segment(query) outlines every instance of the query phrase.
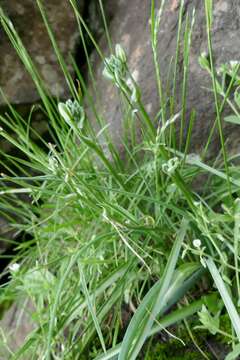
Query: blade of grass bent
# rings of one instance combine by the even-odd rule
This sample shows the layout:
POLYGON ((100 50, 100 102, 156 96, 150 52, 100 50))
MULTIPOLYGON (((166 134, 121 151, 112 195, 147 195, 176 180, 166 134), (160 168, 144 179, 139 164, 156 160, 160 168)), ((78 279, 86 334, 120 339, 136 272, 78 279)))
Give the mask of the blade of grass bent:
POLYGON ((77 97, 77 93, 74 84, 73 80, 65 62, 63 56, 59 47, 57 43, 49 21, 48 17, 44 8, 41 0, 36 0, 38 6, 45 25, 47 31, 56 55, 58 60, 59 64, 60 65, 69 89, 70 90, 73 97, 77 97))

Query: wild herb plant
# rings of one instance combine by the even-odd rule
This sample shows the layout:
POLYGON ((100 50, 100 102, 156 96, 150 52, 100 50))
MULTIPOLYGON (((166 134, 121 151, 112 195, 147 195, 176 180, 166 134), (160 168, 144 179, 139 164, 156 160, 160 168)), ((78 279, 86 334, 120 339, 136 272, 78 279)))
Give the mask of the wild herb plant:
MULTIPOLYGON (((28 238, 16 245, 16 253, 7 269, 11 275, 8 283, 2 286, 0 300, 2 304, 7 301, 21 302, 31 301, 33 310, 31 314, 34 327, 22 347, 14 353, 7 343, 7 334, 3 334, 2 347, 5 358, 21 359, 106 359, 133 360, 139 357, 147 341, 156 334, 165 332, 174 337, 174 329, 166 329, 183 321, 190 336, 203 358, 209 359, 209 355, 198 344, 193 335, 197 328, 207 330, 210 334, 223 336, 228 339, 231 352, 227 359, 239 357, 240 323, 238 311, 240 302, 239 259, 239 188, 238 167, 231 164, 226 150, 222 124, 222 113, 226 103, 233 109, 234 118, 225 118, 238 123, 239 115, 238 77, 239 63, 222 68, 222 82, 218 76, 213 61, 211 34, 212 18, 212 1, 205 0, 209 57, 202 54, 199 62, 211 76, 217 116, 202 154, 190 154, 189 150, 194 114, 188 126, 186 144, 183 149, 188 87, 189 54, 194 23, 194 13, 186 16, 183 52, 185 68, 182 85, 182 110, 176 114, 177 65, 182 34, 184 1, 181 1, 171 97, 167 99, 163 86, 158 58, 158 36, 163 14, 164 1, 160 6, 152 0, 151 19, 151 37, 159 99, 160 121, 156 124, 146 110, 141 98, 141 90, 128 68, 127 55, 119 43, 114 49, 106 23, 102 1, 99 1, 109 47, 112 51, 110 56, 105 57, 84 22, 74 0, 69 0, 76 15, 85 51, 83 28, 91 39, 104 64, 103 76, 117 88, 132 116, 140 120, 143 137, 137 144, 133 133, 129 145, 125 144, 125 158, 121 158, 96 107, 79 70, 73 61, 85 98, 76 87, 57 44, 42 3, 37 0, 38 5, 71 94, 71 98, 65 102, 53 99, 13 25, 1 9, 0 16, 2 25, 19 56, 35 83, 42 101, 40 107, 47 118, 52 142, 47 142, 31 125, 32 112, 27 120, 21 117, 9 103, 9 115, 1 116, 1 136, 13 145, 20 153, 19 157, 1 152, 1 165, 4 170, 1 177, 1 216, 5 217, 15 234, 28 234, 28 238), (204 162, 213 133, 218 128, 221 141, 223 160, 213 164, 204 162), (94 131, 87 110, 89 106, 101 127, 99 132, 94 131), (193 183, 204 175, 208 178, 198 194, 193 183), (229 317, 230 329, 222 328, 221 315, 229 317), (187 320, 195 315, 194 327, 189 328, 187 320), (230 72, 231 80, 226 88, 224 78, 230 72), (176 139, 176 129, 180 120, 180 139, 176 139), (234 102, 229 98, 234 87, 234 102)), ((91 64, 87 55, 90 76, 94 84, 93 89, 98 90, 91 64)))

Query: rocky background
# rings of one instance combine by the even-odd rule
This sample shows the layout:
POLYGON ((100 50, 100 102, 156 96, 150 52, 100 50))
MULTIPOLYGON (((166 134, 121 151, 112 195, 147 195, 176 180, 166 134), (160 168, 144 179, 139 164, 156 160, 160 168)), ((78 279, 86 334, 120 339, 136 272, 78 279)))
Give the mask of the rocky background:
MULTIPOLYGON (((124 0, 113 2, 116 3, 115 16, 110 24, 110 33, 114 44, 119 43, 123 45, 128 55, 128 64, 133 75, 140 86, 142 93, 142 99, 148 111, 154 119, 159 110, 159 102, 154 69, 150 39, 150 21, 151 1, 145 0, 124 0)), ((195 7, 195 21, 190 56, 188 102, 187 108, 186 125, 189 121, 191 109, 195 109, 197 114, 192 137, 191 150, 198 153, 207 138, 216 116, 213 94, 208 90, 212 87, 210 76, 199 66, 198 59, 200 54, 208 49, 207 43, 204 1, 194 0, 185 0, 182 30, 184 30, 187 13, 190 18, 195 7)), ((214 0, 214 6, 213 41, 214 59, 217 67, 222 64, 231 60, 240 60, 240 54, 239 50, 240 40, 239 36, 240 24, 239 18, 240 14, 240 2, 236 0, 214 0)), ((169 66, 176 53, 176 41, 180 0, 170 0, 165 2, 165 10, 163 14, 159 36, 158 52, 162 78, 165 85, 169 74, 169 66)), ((98 86, 101 90, 99 94, 100 104, 99 110, 111 125, 111 130, 116 142, 119 143, 122 132, 122 116, 118 93, 102 76, 102 67, 99 59, 96 55, 93 60, 97 75, 96 79, 98 86)), ((240 150, 239 141, 240 129, 224 124, 226 137, 231 136, 231 149, 240 150)), ((178 66, 179 72, 177 92, 177 110, 181 109, 181 96, 183 77, 183 54, 181 49, 178 66)), ((213 139, 210 152, 214 155, 219 149, 219 140, 217 132, 213 139)), ((103 38, 100 43, 106 54, 108 51, 107 40, 103 38)))
MULTIPOLYGON (((64 97, 68 96, 68 92, 62 72, 57 62, 57 58, 53 51, 51 43, 36 2, 32 0, 2 0, 0 4, 6 14, 10 18, 28 51, 53 95, 57 97, 64 97)), ((14 104, 32 104, 39 100, 39 96, 31 79, 18 58, 3 29, 0 29, 0 51, 1 55, 0 70, 0 83, 3 90, 9 101, 14 104)), ((69 53, 74 53, 78 39, 78 29, 75 17, 69 2, 65 0, 52 0, 45 2, 45 6, 48 17, 60 48, 64 58, 68 61, 69 53)), ((78 1, 81 12, 84 10, 84 0, 78 1)), ((0 98, 0 105, 4 104, 4 99, 0 98)))
MULTIPOLYGON (((119 43, 127 50, 129 67, 141 88, 143 101, 151 115, 155 116, 159 109, 159 103, 154 72, 150 39, 150 16, 151 0, 105 0, 104 4, 110 24, 110 33, 114 44, 119 43)), ((12 21, 53 96, 63 99, 69 98, 69 91, 67 85, 55 55, 44 24, 35 1, 31 0, 2 0, 0 4, 12 21)), ((186 0, 184 10, 184 20, 187 13, 191 16, 192 10, 196 9, 195 21, 190 58, 190 64, 187 120, 191 109, 195 108, 197 112, 192 144, 192 151, 199 151, 202 145, 202 138, 206 138, 213 123, 215 112, 213 98, 207 89, 211 86, 210 77, 199 67, 198 58, 201 52, 207 51, 205 16, 203 2, 196 0, 186 0)), ((39 100, 34 84, 22 65, 3 30, 0 29, 0 50, 2 55, 0 65, 0 85, 10 103, 17 105, 21 111, 26 112, 28 108, 39 100)), ((240 5, 237 0, 215 0, 214 5, 214 24, 213 28, 214 50, 216 65, 220 65, 226 61, 239 59, 239 26, 240 5)), ((70 3, 66 0, 52 0, 44 2, 47 14, 61 51, 70 70, 74 76, 70 63, 70 54, 75 55, 79 64, 84 67, 85 58, 80 43, 77 23, 70 3)), ((92 58, 93 67, 96 71, 96 80, 99 90, 100 105, 99 109, 110 124, 115 141, 119 143, 122 132, 122 117, 118 95, 111 85, 102 76, 102 61, 94 52, 92 58)), ((175 56, 178 15, 180 0, 168 0, 166 4, 159 36, 159 58, 163 80, 166 82, 169 71, 170 60, 175 56)), ((109 54, 108 44, 105 36, 100 36, 103 31, 103 26, 98 8, 97 1, 90 1, 79 0, 78 5, 81 12, 99 41, 104 53, 109 54)), ((180 51, 178 87, 178 109, 181 108, 181 91, 183 71, 183 55, 180 51)), ((232 138, 234 147, 238 147, 238 134, 232 138)), ((213 149, 217 147, 218 138, 216 135, 212 144, 213 149)), ((232 127, 227 126, 226 131, 227 136, 232 133, 232 127)), ((0 95, 0 107, 4 105, 4 100, 0 95)), ((183 20, 183 30, 185 25, 183 20)))
MULTIPOLYGON (((129 67, 142 90, 143 101, 147 109, 153 117, 157 114, 159 107, 151 49, 149 24, 151 0, 104 0, 105 7, 110 26, 110 33, 114 44, 119 43, 123 45, 128 55, 129 67)), ((38 9, 35 0, 1 0, 0 4, 15 26, 53 96, 63 99, 69 98, 69 92, 38 9)), ((195 0, 186 0, 184 10, 184 20, 187 13, 191 14, 194 7, 196 8, 196 17, 190 56, 190 66, 187 117, 188 122, 191 109, 195 108, 197 113, 192 142, 192 151, 198 152, 205 141, 215 118, 215 112, 212 94, 206 89, 211 87, 211 81, 207 73, 202 70, 198 63, 198 58, 201 52, 207 50, 205 19, 203 1, 195 0)), ((21 111, 27 112, 33 104, 40 100, 32 81, 20 62, 2 29, 0 29, 0 86, 7 97, 9 102, 15 105, 21 111)), ((213 43, 216 65, 232 60, 240 60, 240 4, 239 0, 214 0, 214 11, 213 43)), ((81 46, 77 25, 71 6, 67 0, 48 0, 44 1, 48 16, 59 46, 72 74, 74 75, 69 59, 71 53, 75 56, 78 63, 85 70, 85 61, 81 46)), ((91 58, 95 72, 101 105, 99 109, 110 124, 110 128, 116 142, 119 143, 122 132, 122 116, 118 95, 111 84, 102 77, 103 64, 93 50, 91 58)), ((169 0, 164 11, 162 25, 159 37, 159 57, 164 83, 167 79, 170 61, 175 53, 178 16, 180 0, 169 0)), ((90 1, 78 0, 78 6, 84 17, 96 35, 103 52, 109 55, 109 51, 106 39, 103 33, 102 23, 96 1, 90 1)), ((225 135, 231 138, 231 149, 239 149, 240 127, 225 126, 225 135)), ((0 323, 0 325, 13 330, 14 316, 18 311, 12 307, 0 323)), ((178 101, 177 108, 181 109, 181 91, 183 71, 182 54, 180 54, 177 95, 178 101)), ((29 329, 27 325, 23 320, 22 329, 18 329, 21 339, 13 338, 13 347, 22 342, 29 329)), ((219 146, 219 139, 216 133, 211 146, 213 157, 217 154, 219 146)), ((5 100, 0 96, 0 112, 5 110, 5 100)))

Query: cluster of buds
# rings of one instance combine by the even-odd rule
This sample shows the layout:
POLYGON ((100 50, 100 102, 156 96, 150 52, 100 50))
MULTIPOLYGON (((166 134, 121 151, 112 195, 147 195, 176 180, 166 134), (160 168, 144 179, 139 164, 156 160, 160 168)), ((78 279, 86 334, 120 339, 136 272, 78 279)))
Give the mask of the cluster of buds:
POLYGON ((79 103, 77 100, 67 100, 66 103, 59 103, 58 105, 58 109, 60 114, 68 125, 71 127, 75 127, 75 124, 77 124, 77 128, 82 129, 84 124, 85 117, 85 113, 83 108, 79 103))
POLYGON ((172 157, 174 158, 169 159, 167 162, 162 165, 162 171, 168 175, 170 175, 174 174, 174 173, 178 167, 179 167, 180 163, 179 159, 176 157, 172 157))
POLYGON ((118 87, 122 80, 125 80, 126 74, 126 62, 127 60, 125 52, 122 47, 118 44, 117 44, 115 48, 115 55, 112 55, 108 58, 106 58, 104 63, 105 65, 103 72, 104 77, 114 82, 118 87))
MULTIPOLYGON (((126 54, 124 50, 119 43, 115 48, 115 54, 110 56, 110 57, 105 59, 104 64, 105 66, 103 71, 103 75, 106 79, 111 80, 128 98, 132 105, 138 102, 140 95, 139 90, 133 76, 130 75, 127 66, 127 59, 126 54)), ((133 114, 138 110, 134 109, 133 114)))

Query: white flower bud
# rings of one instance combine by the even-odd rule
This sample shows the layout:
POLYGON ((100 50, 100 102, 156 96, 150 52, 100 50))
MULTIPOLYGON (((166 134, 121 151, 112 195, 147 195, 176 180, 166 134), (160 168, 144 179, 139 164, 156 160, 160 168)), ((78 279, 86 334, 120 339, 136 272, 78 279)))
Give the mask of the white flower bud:
POLYGON ((18 272, 20 268, 20 265, 18 263, 14 263, 9 265, 9 270, 14 273, 18 272))
POLYGON ((58 109, 60 114, 63 118, 67 124, 71 126, 72 120, 72 116, 71 111, 70 111, 68 106, 65 103, 61 103, 61 101, 58 105, 58 109))
POLYGON ((117 44, 115 48, 116 57, 121 60, 122 63, 126 63, 127 60, 126 55, 124 50, 120 44, 117 44))
POLYGON ((194 239, 193 242, 193 246, 198 249, 201 247, 201 240, 199 239, 194 239))
POLYGON ((56 171, 58 167, 58 161, 54 156, 50 156, 49 159, 48 165, 48 169, 53 172, 57 172, 56 171))

